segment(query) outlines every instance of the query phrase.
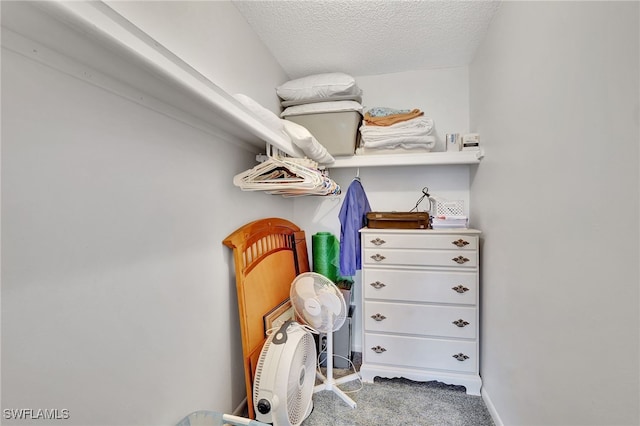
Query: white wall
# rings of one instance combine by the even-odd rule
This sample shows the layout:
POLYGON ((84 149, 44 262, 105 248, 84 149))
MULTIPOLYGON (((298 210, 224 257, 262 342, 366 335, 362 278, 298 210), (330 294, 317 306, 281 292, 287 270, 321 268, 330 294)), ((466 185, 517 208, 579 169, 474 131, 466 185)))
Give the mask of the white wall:
MULTIPOLYGON (((342 188, 341 196, 320 198, 306 197, 295 200, 294 220, 306 231, 308 238, 317 232, 330 232, 339 237, 340 231, 339 212, 348 188, 354 177, 359 175, 373 211, 410 211, 422 194, 421 189, 428 186, 430 194, 453 200, 464 200, 466 210, 469 206, 469 167, 462 165, 452 166, 428 166, 356 168, 330 169, 330 175, 342 188)), ((429 117, 433 118, 438 143, 434 150, 444 151, 444 134, 454 132, 464 133, 469 131, 469 111, 468 68, 450 68, 446 69, 415 71, 369 76, 357 76, 356 80, 363 93, 363 103, 366 107, 381 106, 396 108, 419 108, 429 117)), ((356 278, 356 289, 354 294, 356 307, 355 333, 353 339, 353 350, 361 351, 361 339, 360 274, 356 278)), ((425 199, 419 206, 420 211, 427 210, 429 205, 425 199)), ((313 246, 309 240, 309 250, 313 246)))
POLYGON ((639 217, 639 133, 638 129, 639 95, 639 4, 635 2, 503 2, 470 69, 471 124, 481 135, 487 156, 472 174, 472 214, 483 231, 481 361, 484 392, 505 425, 636 425, 640 422, 639 407, 639 217))
POLYGON ((368 76, 357 76, 356 81, 363 91, 363 104, 367 107, 382 106, 406 109, 420 108, 429 117, 434 120, 434 134, 438 140, 434 151, 445 151, 444 141, 446 133, 466 133, 472 131, 469 127, 469 76, 467 67, 455 67, 427 70, 419 70, 368 76))
MULTIPOLYGON (((197 408, 231 412, 245 396, 232 256, 221 241, 238 227, 251 220, 272 215, 291 219, 293 203, 280 197, 242 192, 232 185, 232 175, 255 165, 254 154, 113 93, 3 48, 2 63, 2 409, 50 408, 69 409, 70 419, 56 423, 80 425, 170 425, 197 408)), ((274 86, 273 75, 283 75, 280 69, 265 65, 265 74, 251 76, 251 85, 274 86)), ((225 38, 237 33, 240 41, 253 36, 246 26, 220 27, 225 38)), ((237 44, 251 56, 264 54, 257 43, 237 44)), ((235 18, 222 10, 211 18, 211 25, 235 18)), ((217 63, 221 72, 235 67, 233 56, 217 63)), ((42 420, 12 422, 3 418, 3 424, 42 424, 42 420)), ((10 20, 9 6, 2 4, 3 19, 10 20)), ((245 75, 228 81, 242 87, 245 75)))
POLYGON ((279 101, 274 88, 287 80, 286 74, 232 3, 228 1, 115 1, 108 0, 107 4, 223 89, 231 94, 240 93, 247 94, 264 106, 276 112, 280 111, 279 101))

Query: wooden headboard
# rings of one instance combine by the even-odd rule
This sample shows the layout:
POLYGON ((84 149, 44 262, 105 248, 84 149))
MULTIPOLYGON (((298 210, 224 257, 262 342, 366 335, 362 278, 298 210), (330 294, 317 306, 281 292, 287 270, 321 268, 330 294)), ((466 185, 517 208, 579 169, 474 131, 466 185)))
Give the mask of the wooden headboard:
POLYGON ((305 233, 293 223, 281 218, 267 218, 248 223, 231 234, 222 242, 233 250, 244 363, 248 410, 250 418, 255 418, 252 395, 253 379, 260 352, 266 340, 265 334, 264 317, 276 307, 286 301, 289 297, 291 283, 298 274, 309 271, 309 265, 305 233))

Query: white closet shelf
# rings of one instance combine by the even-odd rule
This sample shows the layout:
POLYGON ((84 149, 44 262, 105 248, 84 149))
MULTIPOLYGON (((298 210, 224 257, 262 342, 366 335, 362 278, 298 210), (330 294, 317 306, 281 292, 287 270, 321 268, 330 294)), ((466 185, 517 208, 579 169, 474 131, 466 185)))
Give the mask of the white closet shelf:
POLYGON ((335 157, 335 162, 326 166, 329 168, 366 167, 399 166, 424 165, 445 165, 468 164, 479 164, 485 153, 481 150, 479 151, 441 152, 433 152, 414 154, 374 155, 358 155, 343 157, 335 157))
MULTIPOLYGON (((303 152, 289 140, 274 132, 231 95, 208 79, 103 2, 50 1, 46 2, 9 2, 3 5, 2 47, 39 62, 205 131, 224 141, 245 147, 257 153, 264 152, 266 143, 294 157, 304 157, 303 152)), ((378 155, 339 157, 327 168, 471 164, 479 163, 483 152, 438 152, 418 154, 378 155)))
POLYGON ((303 152, 290 141, 271 130, 232 96, 101 1, 49 1, 45 2, 10 2, 3 6, 2 44, 5 48, 126 98, 215 135, 222 140, 246 147, 257 153, 264 151, 266 143, 294 157, 303 157, 303 152))

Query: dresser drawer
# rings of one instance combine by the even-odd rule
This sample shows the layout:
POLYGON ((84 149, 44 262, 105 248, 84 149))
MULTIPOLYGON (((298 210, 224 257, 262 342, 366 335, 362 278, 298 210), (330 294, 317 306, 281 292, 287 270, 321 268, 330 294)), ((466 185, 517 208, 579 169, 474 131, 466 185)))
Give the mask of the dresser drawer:
POLYGON ((477 371, 477 347, 476 342, 411 337, 402 336, 382 335, 371 333, 365 333, 364 339, 363 358, 363 363, 374 363, 408 367, 447 370, 472 373, 477 371))
POLYGON ((365 301, 363 319, 365 332, 383 332, 461 338, 475 339, 477 335, 476 312, 476 307, 463 307, 377 302, 365 301))
POLYGON ((396 249, 370 248, 363 249, 363 257, 362 262, 366 265, 389 265, 412 266, 441 266, 457 268, 473 268, 477 267, 478 260, 477 251, 449 250, 418 250, 396 249))
POLYGON ((382 299, 392 301, 407 301, 477 305, 477 276, 476 272, 449 271, 445 272, 404 269, 384 269, 364 268, 363 273, 363 291, 365 299, 382 299))
POLYGON ((478 246, 478 236, 457 234, 448 235, 440 235, 430 234, 431 231, 425 229, 424 234, 391 234, 368 232, 362 235, 362 245, 366 248, 405 248, 428 249, 445 249, 468 250, 477 250, 478 246))

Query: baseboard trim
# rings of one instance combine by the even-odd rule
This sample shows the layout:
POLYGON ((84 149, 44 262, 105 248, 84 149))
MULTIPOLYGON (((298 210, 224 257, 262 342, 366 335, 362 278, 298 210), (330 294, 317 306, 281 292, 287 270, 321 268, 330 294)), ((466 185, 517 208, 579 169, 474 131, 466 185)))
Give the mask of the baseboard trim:
POLYGON ((488 393, 484 387, 481 390, 481 396, 496 426, 505 426, 501 419, 488 393))
POLYGON ((246 416, 247 408, 247 398, 245 397, 241 402, 235 409, 232 414, 232 415, 241 417, 246 416))

